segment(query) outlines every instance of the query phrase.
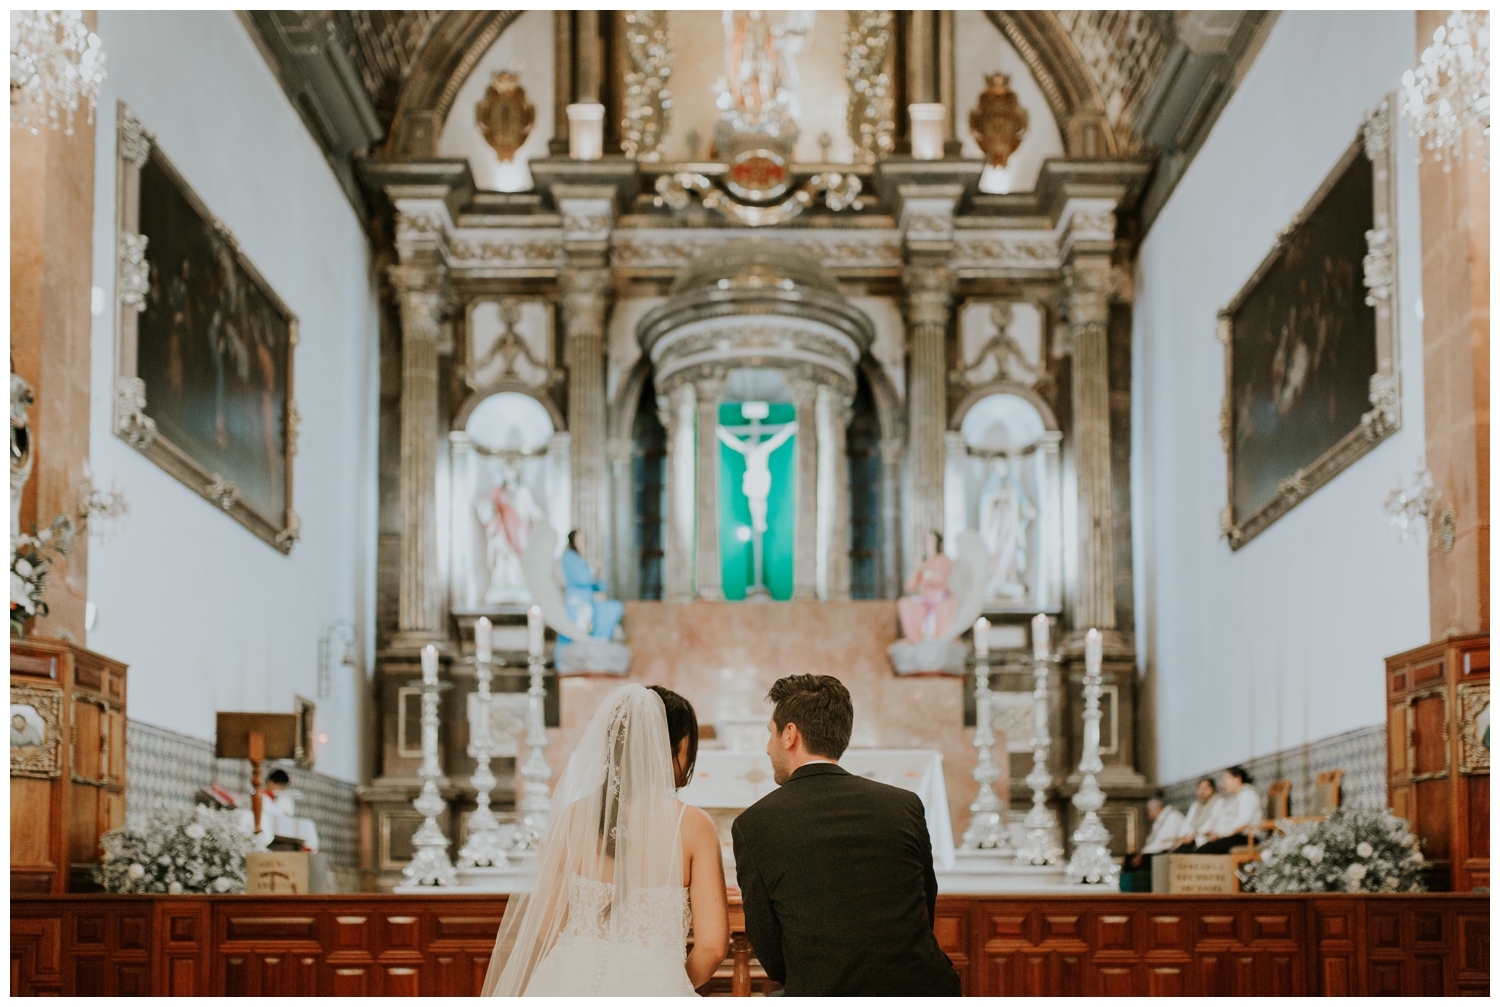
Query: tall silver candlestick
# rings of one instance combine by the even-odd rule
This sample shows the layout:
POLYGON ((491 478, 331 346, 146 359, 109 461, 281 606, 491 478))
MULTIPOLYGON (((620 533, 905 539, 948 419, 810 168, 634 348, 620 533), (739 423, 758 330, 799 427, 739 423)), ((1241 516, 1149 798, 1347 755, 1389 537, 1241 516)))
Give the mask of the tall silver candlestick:
POLYGON ((421 737, 423 758, 418 774, 423 781, 422 788, 413 806, 425 819, 413 837, 415 855, 402 873, 409 885, 446 885, 454 883, 456 871, 446 852, 449 843, 435 819, 446 809, 446 803, 440 795, 438 781, 444 778, 438 757, 439 695, 447 684, 438 682, 438 655, 435 646, 427 645, 420 654, 424 678, 408 685, 421 688, 422 698, 421 737))
POLYGON ((528 612, 528 641, 530 677, 527 744, 529 748, 528 757, 520 772, 526 782, 525 793, 518 806, 522 816, 516 832, 514 849, 523 853, 539 849, 550 816, 551 804, 547 781, 553 773, 544 755, 547 742, 544 714, 545 689, 544 682, 544 627, 540 607, 532 606, 528 612))
POLYGON ((491 732, 491 689, 492 671, 491 622, 482 616, 477 620, 475 630, 475 664, 477 684, 476 696, 470 708, 470 738, 469 753, 476 761, 476 770, 470 781, 476 791, 476 809, 468 819, 468 838, 459 855, 459 868, 464 869, 480 866, 506 867, 507 860, 502 841, 499 823, 490 807, 491 792, 497 782, 491 770, 493 743, 491 732))
POLYGON ((1096 813, 1105 801, 1105 795, 1099 787, 1095 775, 1103 770, 1100 754, 1100 714, 1099 701, 1102 691, 1102 635, 1091 627, 1086 634, 1085 653, 1086 662, 1083 694, 1085 705, 1083 716, 1084 730, 1083 752, 1079 767, 1081 782, 1072 803, 1082 817, 1078 828, 1073 835, 1074 851, 1067 868, 1068 880, 1079 883, 1117 885, 1118 866, 1108 852, 1109 834, 1096 813))
POLYGON ((1049 619, 1044 613, 1033 618, 1032 632, 1034 679, 1033 704, 1033 727, 1030 742, 1033 758, 1033 766, 1025 781, 1032 791, 1032 807, 1024 819, 1026 833, 1024 842, 1016 851, 1017 861, 1037 866, 1056 865, 1060 860, 1063 852, 1055 840, 1058 828, 1054 813, 1047 805, 1047 792, 1051 785, 1051 778, 1047 768, 1050 749, 1050 729, 1049 676, 1052 662, 1049 619))
POLYGON ((975 623, 973 632, 976 656, 975 680, 976 728, 973 743, 977 750, 977 760, 973 775, 978 784, 976 799, 970 806, 971 821, 962 838, 960 848, 967 851, 978 850, 1006 851, 1008 826, 1005 807, 993 790, 993 783, 1002 775, 991 756, 994 740, 989 682, 988 645, 989 622, 981 616, 975 623))

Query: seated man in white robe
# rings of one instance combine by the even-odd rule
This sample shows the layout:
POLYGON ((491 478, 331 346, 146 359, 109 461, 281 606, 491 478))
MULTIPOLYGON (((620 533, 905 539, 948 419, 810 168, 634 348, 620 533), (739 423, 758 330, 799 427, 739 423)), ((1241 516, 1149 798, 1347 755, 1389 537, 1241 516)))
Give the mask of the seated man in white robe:
POLYGON ((1196 851, 1205 854, 1223 854, 1236 847, 1248 844, 1250 834, 1264 819, 1261 795, 1253 788, 1250 775, 1244 767, 1236 766, 1222 772, 1220 783, 1222 794, 1217 812, 1203 835, 1206 840, 1196 851))
POLYGON ((1186 826, 1187 821, 1183 813, 1173 806, 1165 803, 1163 792, 1159 790, 1147 802, 1146 809, 1149 820, 1153 823, 1151 831, 1140 851, 1127 857, 1126 868, 1132 870, 1149 868, 1151 855, 1170 851, 1180 844, 1180 838, 1186 826))

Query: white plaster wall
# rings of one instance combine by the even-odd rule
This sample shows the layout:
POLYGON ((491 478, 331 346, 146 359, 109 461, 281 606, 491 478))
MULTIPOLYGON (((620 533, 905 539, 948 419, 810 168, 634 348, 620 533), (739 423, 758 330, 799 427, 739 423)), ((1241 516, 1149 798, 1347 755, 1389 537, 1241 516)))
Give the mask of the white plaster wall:
POLYGON ((443 157, 467 157, 477 188, 511 192, 526 191, 532 188, 529 160, 548 157, 548 141, 552 138, 555 113, 554 11, 534 10, 523 13, 497 38, 458 91, 439 138, 438 154, 443 157), (496 72, 508 70, 516 76, 535 111, 535 121, 526 141, 509 162, 501 162, 476 125, 475 110, 482 101, 496 72))
POLYGON ((129 715, 135 719, 212 740, 216 710, 291 712, 294 693, 318 702, 317 730, 330 738, 317 752, 317 771, 350 781, 360 780, 367 681, 364 672, 336 664, 343 648, 335 645, 332 690, 326 699, 317 696, 318 638, 338 618, 355 622, 360 664, 371 659, 375 546, 376 308, 367 248, 359 223, 330 169, 234 13, 152 13, 100 11, 98 30, 110 60, 98 110, 93 281, 114 304, 116 101, 127 102, 206 205, 236 236, 246 254, 301 322, 292 380, 302 422, 293 478, 293 506, 302 519, 303 540, 285 557, 111 433, 114 310, 93 318, 90 451, 97 482, 120 485, 132 511, 113 539, 90 544, 89 599, 98 609, 88 646, 129 664, 129 715))
POLYGON ((1164 782, 1384 720, 1383 657, 1428 641, 1428 585, 1425 543, 1401 542, 1381 521, 1381 500, 1400 474, 1409 479, 1423 451, 1420 226, 1416 172, 1404 122, 1396 123, 1403 426, 1398 432, 1235 553, 1218 538, 1218 515, 1226 500, 1226 464, 1217 429, 1225 369, 1214 320, 1351 143, 1366 111, 1397 86, 1415 51, 1413 14, 1399 11, 1372 13, 1282 12, 1265 45, 1141 247, 1136 274, 1132 450, 1138 647, 1143 668, 1155 679, 1158 778, 1164 782))

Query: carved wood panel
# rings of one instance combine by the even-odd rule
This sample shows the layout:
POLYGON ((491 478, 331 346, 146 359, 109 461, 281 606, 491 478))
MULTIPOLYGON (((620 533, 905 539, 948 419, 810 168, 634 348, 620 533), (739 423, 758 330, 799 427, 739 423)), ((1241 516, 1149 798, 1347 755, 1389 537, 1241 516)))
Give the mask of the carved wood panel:
MULTIPOLYGON (((934 930, 971 995, 1170 996, 1437 995, 1488 994, 1489 906, 1486 896, 1460 895, 1188 897, 1092 893, 1054 896, 941 896, 934 930)), ((473 996, 479 992, 504 909, 504 896, 16 896, 12 898, 12 995, 385 996, 473 996)), ((712 992, 749 991, 759 973, 747 946, 725 966, 744 972, 711 984, 712 992)))

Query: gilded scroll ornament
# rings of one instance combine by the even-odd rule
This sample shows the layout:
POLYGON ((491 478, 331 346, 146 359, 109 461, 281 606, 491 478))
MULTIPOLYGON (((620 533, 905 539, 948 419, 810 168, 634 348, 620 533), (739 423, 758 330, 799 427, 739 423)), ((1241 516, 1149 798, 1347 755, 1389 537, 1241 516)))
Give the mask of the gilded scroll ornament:
POLYGON ((1029 115, 1010 86, 1008 75, 996 73, 987 76, 987 84, 969 118, 970 130, 990 165, 1004 167, 1024 138, 1029 124, 1029 115))
POLYGON ((1459 729, 1460 745, 1459 772, 1466 774, 1488 774, 1490 770, 1490 735, 1489 688, 1488 683, 1462 683, 1457 686, 1459 706, 1459 729))
POLYGON ((119 156, 137 167, 143 167, 149 156, 153 135, 145 129, 139 119, 128 107, 121 103, 119 107, 118 122, 118 136, 119 156))
POLYGON ((60 690, 12 684, 11 689, 11 776, 46 779, 61 777, 61 731, 62 695, 60 690))
POLYGON ((149 236, 127 232, 120 235, 118 254, 118 295, 122 306, 139 311, 146 311, 146 296, 150 291, 150 267, 145 255, 149 236))
POLYGON ((1366 305, 1374 307, 1378 301, 1390 301, 1395 280, 1394 237, 1390 228, 1379 228, 1365 231, 1368 252, 1362 260, 1365 285, 1368 291, 1364 300, 1366 305))
POLYGON ((121 377, 116 379, 114 416, 116 433, 137 449, 145 451, 156 437, 156 422, 145 414, 146 401, 144 380, 137 377, 121 377))
POLYGON ((289 553, 292 547, 301 537, 301 523, 300 518, 295 511, 288 509, 286 513, 286 522, 285 527, 275 535, 275 546, 284 553, 289 553))
POLYGON ((515 74, 506 69, 495 73, 489 87, 475 109, 476 124, 487 142, 502 163, 510 162, 529 137, 535 121, 535 110, 515 74))
POLYGON ((672 34, 666 11, 627 11, 625 39, 630 68, 625 77, 625 115, 622 125, 622 148, 625 154, 643 162, 661 161, 661 147, 670 127, 672 100, 668 85, 672 67, 672 34))
POLYGON ((894 150, 894 87, 886 68, 892 44, 892 11, 848 11, 849 27, 845 34, 845 77, 849 87, 847 122, 849 135, 854 145, 856 162, 873 163, 894 150))
POLYGON ((231 510, 240 498, 240 492, 234 481, 225 479, 220 475, 215 473, 212 480, 204 489, 205 496, 226 511, 231 510))
POLYGON ((705 175, 691 172, 661 175, 657 180, 655 205, 680 210, 688 206, 692 195, 700 197, 703 206, 741 224, 754 227, 779 225, 799 215, 820 197, 828 209, 837 212, 846 209, 861 210, 864 204, 861 179, 857 174, 833 172, 815 174, 785 201, 769 206, 747 206, 736 201, 727 193, 715 187, 705 175))

